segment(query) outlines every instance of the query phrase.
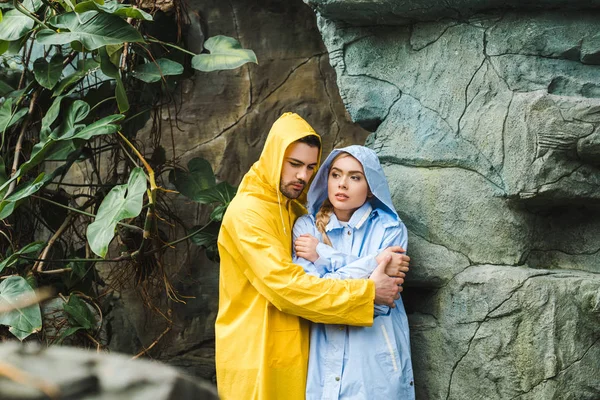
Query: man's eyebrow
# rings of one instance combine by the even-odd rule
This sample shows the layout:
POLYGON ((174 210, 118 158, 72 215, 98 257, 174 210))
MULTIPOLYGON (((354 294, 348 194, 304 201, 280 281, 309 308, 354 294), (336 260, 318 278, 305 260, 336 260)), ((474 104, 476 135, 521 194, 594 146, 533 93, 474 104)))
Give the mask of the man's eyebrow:
MULTIPOLYGON (((349 171, 346 173, 351 174, 359 174, 364 175, 364 173, 360 171, 356 170, 358 171, 349 171)), ((332 167, 331 170, 336 170, 340 172, 346 172, 342 170, 341 169, 336 167, 332 167)))
POLYGON ((305 163, 303 161, 290 157, 285 158, 289 161, 290 161, 300 164, 305 165, 305 163))

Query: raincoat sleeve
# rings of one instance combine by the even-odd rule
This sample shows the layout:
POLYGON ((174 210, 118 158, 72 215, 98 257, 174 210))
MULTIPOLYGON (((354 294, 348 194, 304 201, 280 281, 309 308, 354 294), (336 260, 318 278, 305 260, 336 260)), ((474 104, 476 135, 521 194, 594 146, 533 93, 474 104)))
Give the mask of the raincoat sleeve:
POLYGON ((302 266, 307 274, 309 274, 320 277, 326 274, 330 270, 328 268, 330 264, 327 262, 323 262, 319 263, 318 260, 314 263, 304 258, 297 256, 294 245, 297 238, 303 234, 309 234, 319 239, 320 235, 313 221, 308 215, 304 215, 297 220, 293 227, 292 250, 293 262, 302 266))
MULTIPOLYGON (((378 250, 374 254, 360 258, 342 253, 329 246, 325 245, 327 252, 323 254, 318 251, 320 258, 314 264, 304 258, 293 256, 296 261, 304 267, 307 272, 324 278, 341 279, 361 279, 368 278, 377 265, 376 256, 386 248, 392 246, 402 246, 406 251, 407 243, 407 232, 405 226, 401 223, 400 225, 387 228, 384 233, 381 243, 378 250), (325 259, 324 254, 331 255, 331 259, 325 259), (340 264, 345 260, 348 261, 347 265, 340 264), (329 268, 327 268, 327 262, 329 262, 329 268)), ((294 240, 303 233, 308 233, 313 235, 316 228, 309 218, 301 224, 297 223, 294 227, 294 240)), ((381 305, 375 305, 375 315, 387 315, 390 311, 389 307, 381 305)))
MULTIPOLYGON (((255 289, 280 311, 301 317, 317 323, 354 325, 359 326, 371 326, 373 322, 373 313, 375 293, 374 283, 369 280, 346 280, 322 279, 305 273, 301 266, 293 263, 290 250, 281 240, 281 234, 276 231, 276 218, 273 222, 249 204, 245 204, 242 210, 237 210, 238 217, 244 219, 245 223, 226 227, 228 243, 234 243, 240 261, 239 266, 246 277, 255 289)), ((230 218, 230 224, 235 223, 230 218)))
MULTIPOLYGON (((336 250, 332 247, 319 242, 316 250, 320 257, 314 263, 296 255, 294 248, 293 251, 293 258, 295 262, 301 265, 307 273, 324 278, 337 279, 367 279, 370 275, 377 265, 375 257, 370 255, 361 258, 343 253, 336 250)), ((313 220, 307 214, 295 222, 293 233, 293 242, 302 234, 309 234, 320 239, 320 234, 317 229, 313 220)))
MULTIPOLYGON (((382 251, 386 248, 392 246, 401 246, 406 252, 407 248, 407 230, 404 224, 400 222, 400 225, 386 229, 383 239, 377 254, 382 251)), ((387 306, 375 304, 375 316, 382 315, 387 315, 391 309, 387 306)))

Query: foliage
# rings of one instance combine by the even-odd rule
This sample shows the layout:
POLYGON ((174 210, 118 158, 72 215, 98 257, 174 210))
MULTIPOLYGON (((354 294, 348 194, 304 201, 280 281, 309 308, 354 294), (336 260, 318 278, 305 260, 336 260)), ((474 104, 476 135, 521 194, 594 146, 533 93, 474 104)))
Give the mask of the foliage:
MULTIPOLYGON (((0 304, 18 304, 19 297, 33 293, 37 286, 52 286, 57 294, 52 306, 61 308, 62 321, 53 342, 81 334, 99 346, 94 337, 99 316, 90 310, 97 306, 94 299, 114 288, 102 288, 105 283, 93 272, 95 263, 107 261, 145 290, 154 282, 163 282, 165 292, 173 301, 183 301, 170 284, 162 264, 164 254, 176 244, 187 240, 204 248, 210 258, 217 259, 216 237, 223 214, 236 189, 225 182, 218 182, 208 161, 198 158, 190 160, 187 171, 178 166, 176 154, 169 160, 160 144, 161 128, 155 124, 162 110, 173 106, 176 84, 195 70, 212 71, 237 68, 247 63, 257 63, 255 54, 232 38, 216 35, 205 42, 205 53, 196 54, 184 49, 180 36, 175 38, 168 32, 178 32, 185 24, 179 12, 175 16, 143 9, 134 1, 121 3, 115 0, 59 0, 51 2, 39 0, 0 2, 0 217, 2 221, 0 255, 0 304), (178 194, 163 187, 171 183, 181 194, 206 209, 207 224, 191 227, 172 212, 169 203, 178 194), (152 156, 147 158, 137 149, 136 132, 152 120, 152 156), (90 173, 73 182, 71 170, 74 165, 90 173), (186 236, 177 239, 175 225, 179 223, 186 236), (156 27, 158 19, 171 28, 156 27)), ((42 329, 43 307, 32 305, 0 314, 0 324, 7 326, 12 334, 21 340, 42 329)))
MULTIPOLYGON (((6 313, 0 314, 0 325, 4 325, 9 327, 12 334, 20 340, 24 339, 31 334, 40 330, 42 326, 41 314, 39 305, 36 304, 28 307, 19 308, 6 313)), ((18 302, 20 298, 33 295, 34 291, 26 280, 19 276, 10 276, 0 283, 0 305, 9 305, 18 302)))

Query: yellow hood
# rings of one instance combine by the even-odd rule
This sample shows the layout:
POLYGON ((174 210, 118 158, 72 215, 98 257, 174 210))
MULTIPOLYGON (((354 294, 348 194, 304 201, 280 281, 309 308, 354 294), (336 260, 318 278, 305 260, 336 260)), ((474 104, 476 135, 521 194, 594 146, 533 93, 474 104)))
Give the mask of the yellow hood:
MULTIPOLYGON (((265 200, 279 201, 279 199, 284 198, 279 189, 280 183, 280 178, 283 162, 285 152, 289 145, 305 136, 314 135, 320 140, 320 138, 314 130, 305 120, 295 113, 287 112, 277 119, 273 125, 269 133, 259 160, 253 164, 249 172, 246 174, 239 187, 238 193, 249 192, 255 194, 263 194, 265 200)), ((295 202, 304 207, 306 203, 306 189, 295 202)), ((320 163, 321 151, 319 151, 319 155, 318 166, 320 163)))

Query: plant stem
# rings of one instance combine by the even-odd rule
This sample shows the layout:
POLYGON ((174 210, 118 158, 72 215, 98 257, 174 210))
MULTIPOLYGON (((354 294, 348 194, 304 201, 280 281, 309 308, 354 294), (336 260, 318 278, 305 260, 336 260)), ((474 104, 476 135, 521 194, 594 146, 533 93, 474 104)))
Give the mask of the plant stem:
POLYGON ((171 47, 188 54, 194 56, 198 55, 197 54, 178 46, 171 43, 161 41, 157 39, 152 38, 148 38, 148 41, 155 43, 161 44, 166 46, 171 47))
MULTIPOLYGON (((13 163, 11 173, 11 178, 13 178, 17 172, 18 168, 23 139, 29 125, 39 93, 39 87, 33 94, 31 99, 27 116, 23 124, 17 141, 13 163)), ((11 182, 9 187, 6 193, 5 198, 9 196, 14 190, 16 186, 16 179, 11 182)))

